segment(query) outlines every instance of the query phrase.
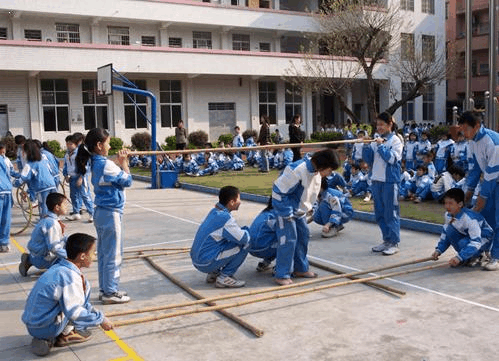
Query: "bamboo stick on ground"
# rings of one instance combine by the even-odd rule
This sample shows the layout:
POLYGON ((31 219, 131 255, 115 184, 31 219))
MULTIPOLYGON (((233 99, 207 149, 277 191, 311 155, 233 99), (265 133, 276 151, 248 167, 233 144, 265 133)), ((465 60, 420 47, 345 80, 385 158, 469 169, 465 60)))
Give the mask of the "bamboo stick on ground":
POLYGON ((128 260, 139 259, 147 257, 165 256, 170 255, 181 254, 190 252, 190 250, 179 250, 177 251, 164 252, 149 254, 140 254, 128 256, 123 257, 123 260, 128 260))
POLYGON ((124 253, 139 253, 144 252, 163 251, 186 251, 184 250, 190 251, 191 247, 173 247, 171 248, 157 248, 139 249, 129 250, 125 250, 124 253))
POLYGON ((367 282, 381 279, 434 269, 448 266, 448 261, 434 265, 421 267, 410 270, 388 273, 388 274, 347 281, 325 285, 308 288, 281 294, 275 294, 262 297, 237 302, 230 304, 224 304, 179 311, 169 313, 160 315, 140 318, 113 322, 115 327, 141 323, 176 317, 189 314, 216 311, 221 311, 226 309, 269 300, 293 296, 300 295, 307 293, 348 285, 367 282))
MULTIPOLYGON (((181 281, 177 279, 172 275, 154 262, 148 257, 143 258, 156 270, 162 274, 172 282, 197 299, 204 299, 203 295, 202 295, 191 288, 181 281)), ((238 316, 233 314, 228 311, 221 309, 217 310, 217 312, 248 330, 258 337, 263 337, 264 331, 253 326, 238 316)), ((214 302, 209 302, 205 301, 206 305, 213 307, 218 307, 214 302)))
MULTIPOLYGON (((404 291, 402 291, 395 288, 374 282, 369 281, 364 283, 369 286, 398 296, 404 295, 407 293, 404 291)), ((345 275, 344 277, 351 279, 359 279, 359 277, 353 276, 347 276, 345 272, 329 266, 310 260, 309 259, 309 264, 314 267, 334 273, 341 275, 345 275)))
POLYGON ((379 272, 391 269, 435 260, 431 257, 426 257, 428 258, 417 259, 394 264, 391 265, 378 267, 346 274, 341 274, 312 279, 301 282, 283 286, 270 287, 262 289, 216 296, 197 300, 174 304, 158 306, 154 306, 141 309, 122 311, 117 311, 106 314, 109 317, 156 311, 190 306, 204 303, 217 301, 234 298, 256 295, 276 291, 282 291, 287 289, 300 287, 341 278, 346 278, 370 273, 379 272))

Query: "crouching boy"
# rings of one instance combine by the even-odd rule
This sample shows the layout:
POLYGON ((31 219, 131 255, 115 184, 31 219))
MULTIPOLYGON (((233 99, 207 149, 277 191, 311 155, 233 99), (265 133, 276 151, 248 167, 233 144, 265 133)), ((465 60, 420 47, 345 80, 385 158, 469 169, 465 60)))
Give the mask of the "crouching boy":
POLYGON ((33 338, 31 346, 32 352, 40 357, 48 354, 52 346, 60 347, 87 341, 92 335, 86 328, 99 325, 105 330, 113 329, 113 324, 99 311, 93 308, 89 301, 90 295, 90 285, 81 272, 81 268, 89 268, 95 256, 96 239, 88 234, 76 233, 69 237, 66 245, 67 259, 61 259, 39 278, 28 297, 22 319, 26 326, 29 333, 33 338))
POLYGON ((454 267, 463 264, 474 265, 489 248, 493 237, 493 231, 482 215, 464 207, 464 193, 461 189, 453 188, 444 193, 444 206, 446 210, 444 227, 440 239, 432 256, 435 260, 451 246, 459 253, 449 260, 449 264, 454 267))
POLYGON ((196 234, 190 253, 193 264, 200 272, 207 273, 206 283, 215 283, 215 286, 221 288, 233 288, 245 286, 245 282, 240 280, 236 280, 233 276, 245 259, 248 253, 250 237, 247 227, 239 227, 231 214, 231 211, 238 210, 240 203, 240 193, 238 188, 231 186, 226 186, 220 189, 219 197, 219 201, 201 224, 196 234))

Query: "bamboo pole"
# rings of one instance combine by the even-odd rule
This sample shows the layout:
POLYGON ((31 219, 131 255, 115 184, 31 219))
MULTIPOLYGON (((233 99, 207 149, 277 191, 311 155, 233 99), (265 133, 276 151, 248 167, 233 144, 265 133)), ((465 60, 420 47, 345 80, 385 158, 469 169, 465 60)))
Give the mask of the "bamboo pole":
MULTIPOLYGON (((406 295, 406 292, 399 290, 395 288, 374 282, 369 281, 364 283, 369 286, 389 293, 394 294, 400 297, 401 296, 406 295)), ((345 275, 347 273, 341 270, 310 260, 309 259, 309 264, 317 268, 341 275, 345 275)), ((352 276, 343 276, 350 279, 357 279, 360 277, 352 276)))
POLYGON ((269 287, 265 289, 221 295, 203 299, 174 304, 158 306, 154 306, 141 309, 122 311, 117 311, 106 314, 109 317, 149 312, 189 306, 210 302, 255 295, 276 291, 280 291, 292 288, 301 287, 317 283, 343 278, 351 277, 370 273, 379 272, 391 269, 430 261, 430 260, 435 261, 432 257, 412 260, 386 266, 373 268, 363 271, 359 271, 347 274, 332 275, 283 286, 269 287))
POLYGON ((228 308, 232 308, 254 303, 275 299, 299 295, 312 292, 348 285, 367 282, 381 279, 434 269, 448 266, 448 261, 434 265, 422 267, 409 270, 394 272, 383 275, 375 276, 359 279, 346 281, 299 290, 281 294, 275 294, 232 303, 233 304, 225 304, 178 311, 160 315, 120 321, 114 322, 114 326, 117 327, 134 324, 148 322, 190 314, 215 311, 220 311, 228 308))
POLYGON ((186 251, 184 250, 190 251, 191 248, 189 247, 174 247, 170 248, 155 248, 143 249, 125 250, 124 253, 137 253, 141 254, 143 252, 164 251, 186 251))
MULTIPOLYGON (((204 296, 194 290, 155 263, 148 257, 143 258, 156 270, 162 274, 172 282, 194 297, 198 299, 205 299, 204 296)), ((238 316, 220 308, 217 312, 246 329, 253 333, 257 337, 263 337, 264 331, 255 327, 244 320, 238 316)), ((209 306, 214 307, 218 306, 214 302, 205 301, 203 302, 209 306)))
POLYGON ((142 259, 140 258, 150 257, 165 256, 170 255, 181 254, 190 252, 190 250, 178 250, 176 251, 164 252, 149 254, 140 254, 128 256, 123 257, 122 259, 125 260, 142 259))
POLYGON ((344 144, 361 142, 364 143, 370 143, 376 140, 373 139, 365 140, 354 139, 356 140, 344 140, 323 142, 309 143, 302 143, 280 144, 258 146, 246 147, 211 148, 197 149, 174 150, 168 151, 131 151, 127 154, 130 156, 137 155, 151 155, 174 154, 189 154, 203 152, 230 152, 251 151, 267 149, 270 150, 277 149, 301 147, 319 147, 338 144, 344 144))

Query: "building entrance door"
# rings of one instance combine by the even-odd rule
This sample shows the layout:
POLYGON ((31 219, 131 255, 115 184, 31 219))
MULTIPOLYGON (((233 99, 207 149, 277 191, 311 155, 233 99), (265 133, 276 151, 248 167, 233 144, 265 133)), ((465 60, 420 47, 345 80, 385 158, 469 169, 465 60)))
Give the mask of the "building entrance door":
POLYGON ((209 127, 210 131, 209 136, 210 142, 217 141, 221 134, 227 134, 232 132, 236 124, 236 116, 235 103, 209 103, 209 127))
POLYGON ((7 109, 7 105, 0 105, 0 138, 5 136, 8 130, 9 130, 8 117, 7 109))

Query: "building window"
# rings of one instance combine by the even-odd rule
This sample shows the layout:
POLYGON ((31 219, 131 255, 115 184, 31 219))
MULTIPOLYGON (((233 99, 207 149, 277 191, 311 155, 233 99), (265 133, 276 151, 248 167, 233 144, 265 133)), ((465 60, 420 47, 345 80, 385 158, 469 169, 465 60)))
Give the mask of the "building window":
POLYGON ((100 128, 109 129, 108 124, 108 96, 97 96, 97 80, 93 79, 82 79, 82 101, 84 109, 84 122, 85 130, 89 130, 95 128, 100 128))
POLYGON ((182 38, 174 37, 169 37, 169 47, 180 48, 182 48, 182 38))
POLYGON ((66 79, 43 79, 40 81, 42 104, 43 112, 44 130, 48 132, 51 131, 69 131, 69 98, 68 83, 66 79))
POLYGON ((210 49, 212 49, 212 39, 211 32, 207 32, 193 31, 193 48, 210 49))
POLYGON ((479 75, 484 76, 489 74, 489 64, 487 63, 481 63, 479 67, 479 75))
MULTIPOLYGON (((128 93, 124 93, 125 124, 125 129, 136 129, 147 128, 147 97, 143 95, 132 94, 128 93)), ((146 80, 131 80, 139 89, 146 89, 146 80)))
POLYGON ((259 50, 262 52, 270 52, 271 50, 271 44, 266 42, 260 42, 259 45, 259 50))
POLYGON ((7 40, 7 28, 1 27, 0 28, 0 40, 7 40))
POLYGON ((401 0, 400 5, 401 10, 414 11, 414 0, 401 0))
POLYGON ((161 127, 170 127, 168 128, 177 127, 178 121, 182 119, 182 97, 181 80, 160 80, 160 98, 161 120, 161 127))
POLYGON ((447 20, 449 17, 449 2, 446 2, 445 5, 445 19, 447 20))
POLYGON ((249 35, 241 34, 232 34, 232 40, 233 50, 248 51, 250 51, 250 37, 249 35))
POLYGON ((109 26, 108 29, 108 44, 115 45, 130 45, 129 28, 127 27, 119 27, 109 26))
POLYGON ((433 14, 435 14, 435 0, 422 0, 422 7, 421 11, 424 13, 433 14))
POLYGON ((401 33, 401 60, 407 61, 413 59, 414 57, 414 34, 410 33, 401 33))
POLYGON ((71 43, 80 43, 80 39, 79 24, 56 23, 56 27, 57 39, 58 42, 71 43))
POLYGON ((248 6, 248 0, 231 0, 231 5, 236 6, 248 6))
POLYGON ((277 118, 277 87, 276 82, 268 81, 259 81, 259 116, 268 116, 270 120, 270 124, 277 124, 276 120, 277 118))
POLYGON ((156 46, 156 40, 155 36, 142 36, 141 39, 141 45, 146 46, 156 46))
POLYGON ((24 36, 26 40, 33 41, 41 41, 42 39, 42 34, 41 30, 33 30, 25 29, 24 32, 24 36))
POLYGON ((269 0, 259 0, 259 7, 262 8, 269 8, 270 10, 271 6, 271 1, 269 0))
MULTIPOLYGON (((403 122, 412 121, 414 120, 414 107, 415 103, 414 99, 405 103, 402 107, 402 120, 403 122)), ((403 82, 402 85, 402 98, 403 98, 408 95, 408 94, 411 90, 413 86, 413 84, 405 82, 403 82)))
POLYGON ((423 121, 434 121, 435 119, 434 111, 435 103, 434 85, 431 85, 427 86, 426 91, 423 95, 423 121))
POLYGON ((435 36, 429 35, 422 35, 422 56, 424 61, 429 62, 433 62, 435 59, 435 36))
POLYGON ((285 105, 286 123, 289 124, 291 123, 294 115, 302 113, 302 93, 300 88, 290 83, 285 83, 285 105))

